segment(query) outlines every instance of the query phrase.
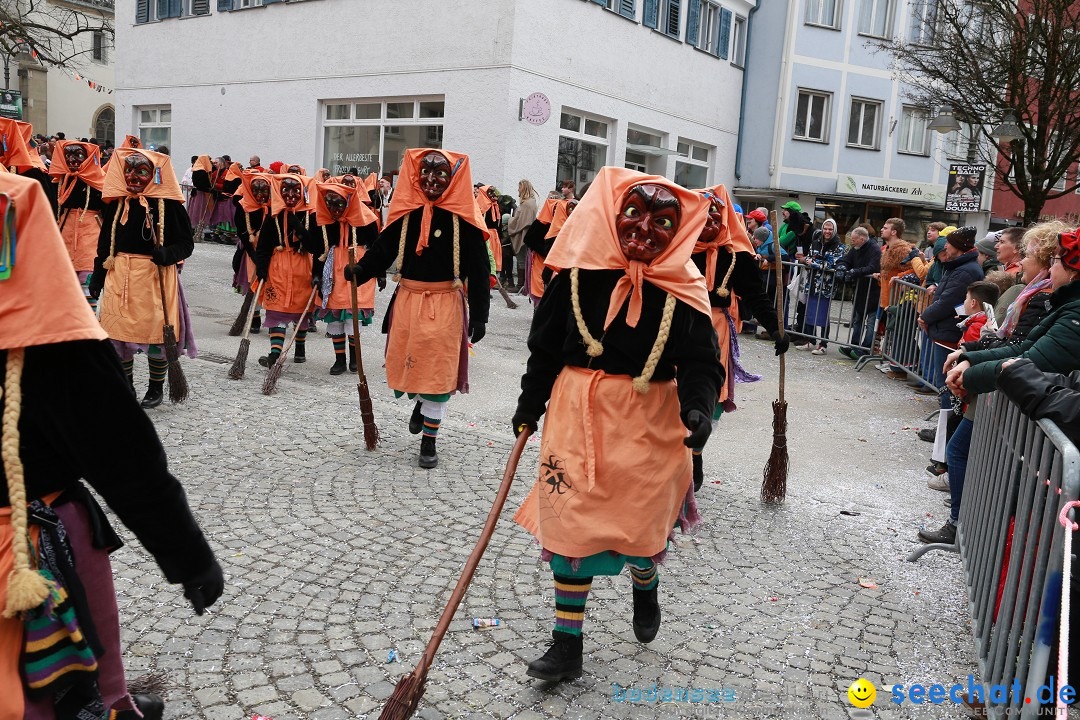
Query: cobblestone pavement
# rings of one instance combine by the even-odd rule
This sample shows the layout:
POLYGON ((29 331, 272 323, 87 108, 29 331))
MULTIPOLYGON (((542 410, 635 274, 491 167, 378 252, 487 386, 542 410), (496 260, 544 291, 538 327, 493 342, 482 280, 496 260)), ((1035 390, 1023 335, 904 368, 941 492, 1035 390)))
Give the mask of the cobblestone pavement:
MULTIPOLYGON (((871 369, 857 375, 848 360, 791 351, 788 376, 791 465, 788 501, 780 508, 763 507, 757 498, 768 449, 776 367, 770 344, 743 337, 744 362, 766 380, 739 388, 740 411, 724 417, 705 452, 707 477, 700 505, 705 521, 693 537, 682 537, 660 573, 664 626, 649 647, 636 643, 630 627, 630 578, 597 578, 585 626, 585 676, 553 688, 525 677, 524 668, 549 641, 554 605, 550 577, 530 536, 510 521, 538 466, 536 442, 527 451, 496 534, 437 657, 418 716, 424 718, 608 718, 639 717, 848 718, 847 686, 861 675, 879 687, 874 717, 962 717, 955 705, 896 707, 882 685, 965 681, 975 669, 958 557, 932 553, 915 566, 905 562, 920 524, 937 528, 946 518, 942 494, 927 490, 924 469, 930 447, 913 434, 934 405, 871 369), (612 702, 613 686, 646 688, 730 688, 735 700, 698 703, 612 702), (469 626, 472 617, 499 617, 501 627, 478 631, 469 626), (864 590, 857 579, 869 577, 878 587, 864 590)), ((265 371, 254 361, 269 348, 266 333, 254 336, 246 379, 234 383, 225 374, 239 342, 225 333, 241 303, 228 287, 230 247, 198 245, 183 274, 203 357, 183 362, 193 390, 190 402, 151 411, 171 461, 225 569, 228 590, 209 615, 197 618, 135 541, 115 554, 129 678, 157 669, 169 677, 167 717, 236 720, 258 713, 277 719, 375 717, 400 676, 414 667, 486 516, 512 442, 510 428, 531 308, 507 309, 496 295, 488 335, 477 347, 471 370, 473 394, 453 399, 439 439, 440 466, 432 472, 416 468, 417 439, 405 430, 411 403, 391 399, 380 364, 383 338, 366 330, 364 347, 382 444, 376 452, 364 451, 353 376, 329 377, 332 348, 321 332, 310 339, 307 365, 289 364, 276 395, 267 398, 258 391, 265 371)), ((138 361, 136 383, 145 382, 145 363, 138 361)), ((389 295, 379 294, 379 319, 389 295)))

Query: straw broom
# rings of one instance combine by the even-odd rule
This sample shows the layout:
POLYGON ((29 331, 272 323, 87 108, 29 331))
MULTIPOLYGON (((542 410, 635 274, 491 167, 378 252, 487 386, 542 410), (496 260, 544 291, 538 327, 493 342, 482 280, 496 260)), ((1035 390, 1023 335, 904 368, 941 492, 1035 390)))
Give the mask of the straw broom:
POLYGON ((517 309, 518 305, 513 301, 499 279, 496 276, 495 281, 495 285, 507 305, 508 309, 517 309))
POLYGON ((161 295, 163 314, 163 341, 168 367, 167 373, 170 403, 181 403, 187 399, 189 389, 187 381, 179 362, 179 351, 174 327, 169 323, 167 309, 167 300, 164 282, 164 269, 161 265, 157 267, 161 295))
POLYGON ((228 373, 229 379, 239 380, 244 377, 250 345, 250 333, 251 325, 257 303, 257 298, 260 298, 265 280, 260 280, 257 289, 254 293, 249 292, 248 296, 252 301, 244 301, 248 308, 246 316, 246 324, 243 331, 243 335, 237 355, 228 373))
MULTIPOLYGON (((358 315, 357 284, 354 276, 350 281, 351 291, 353 334, 352 340, 357 364, 358 381, 357 386, 366 447, 370 451, 375 449, 379 440, 379 433, 374 419, 370 391, 364 370, 360 342, 359 320, 358 315)), ((349 265, 355 265, 354 247, 349 245, 349 265)))
POLYGON ((303 313, 296 323, 292 334, 273 366, 269 370, 262 387, 262 394, 271 395, 275 390, 278 381, 283 372, 285 360, 313 304, 318 287, 313 286, 303 313))
MULTIPOLYGON (((787 425, 787 403, 785 399, 785 385, 786 369, 785 354, 780 354, 778 399, 773 402, 773 442, 770 455, 764 469, 761 496, 762 501, 768 503, 782 503, 786 496, 788 468, 789 460, 786 435, 787 425)), ((784 338, 783 296, 782 257, 777 234, 774 240, 773 253, 775 261, 776 275, 775 297, 779 337, 784 338)), ((777 228, 775 210, 772 214, 772 225, 777 228)))
POLYGON ((249 329, 253 318, 253 313, 249 312, 254 305, 255 293, 249 288, 245 295, 241 308, 227 335, 235 337, 241 335, 248 336, 244 324, 246 317, 246 324, 249 329))
POLYGON ((465 593, 482 556, 489 542, 510 489, 520 456, 531 433, 527 426, 518 436, 507 463, 500 487, 480 537, 465 566, 447 605, 417 666, 412 672, 401 678, 380 715, 380 720, 405 720, 412 717, 424 692, 428 673, 440 644, 465 593))

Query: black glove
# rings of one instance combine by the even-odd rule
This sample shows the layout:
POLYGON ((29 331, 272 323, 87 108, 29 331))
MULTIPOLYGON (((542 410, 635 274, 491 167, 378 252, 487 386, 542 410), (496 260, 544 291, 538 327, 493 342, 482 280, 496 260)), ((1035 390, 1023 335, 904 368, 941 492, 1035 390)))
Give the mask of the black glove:
POLYGON ((903 264, 907 264, 911 262, 915 258, 921 256, 921 252, 917 248, 913 248, 905 259, 903 264))
POLYGON ((538 419, 527 413, 519 411, 513 416, 512 425, 515 437, 519 436, 525 427, 529 428, 534 434, 538 427, 538 419))
POLYGON ((723 296, 714 291, 716 307, 725 308, 730 308, 732 300, 732 294, 729 290, 727 295, 723 296))
POLYGON ((343 269, 343 275, 346 281, 355 281, 358 286, 363 284, 372 278, 363 272, 359 263, 353 264, 346 264, 343 269))
POLYGON ((849 277, 849 271, 845 268, 841 267, 836 269, 835 273, 835 277, 836 281, 842 283, 847 281, 849 277))
POLYGON ((212 566, 187 581, 183 583, 185 597, 190 601, 197 615, 203 615, 206 608, 214 604, 223 593, 224 585, 223 573, 219 564, 214 560, 212 566))
POLYGON ((254 261, 255 255, 256 250, 254 245, 248 240, 241 241, 244 252, 248 257, 254 261))
POLYGON ((788 351, 790 344, 789 337, 785 334, 781 335, 779 331, 775 331, 770 334, 770 336, 774 342, 775 352, 775 356, 780 356, 788 351))
POLYGON ((690 433, 683 441, 684 445, 690 448, 700 448, 704 446, 710 436, 712 429, 712 425, 711 421, 705 414, 698 410, 690 410, 684 422, 690 433))
POLYGON ((295 213, 289 213, 287 222, 289 227, 294 233, 301 234, 307 233, 304 221, 295 213))
POLYGON ((381 291, 385 290, 387 284, 387 280, 384 274, 376 279, 378 288, 381 291))
POLYGON ((267 280, 269 268, 268 265, 264 265, 257 263, 255 267, 255 274, 257 280, 267 280))
POLYGON ((471 321, 469 325, 469 332, 470 342, 475 343, 479 342, 486 334, 486 324, 478 321, 471 321))
POLYGON ((151 253, 151 258, 154 263, 159 266, 166 266, 171 264, 168 259, 166 251, 164 247, 154 247, 151 253))
POLYGON ((314 288, 321 288, 322 284, 322 279, 321 275, 317 276, 312 276, 311 281, 311 286, 314 288))
POLYGON ((99 284, 92 279, 88 285, 87 289, 90 297, 96 300, 99 299, 102 289, 102 284, 99 284))

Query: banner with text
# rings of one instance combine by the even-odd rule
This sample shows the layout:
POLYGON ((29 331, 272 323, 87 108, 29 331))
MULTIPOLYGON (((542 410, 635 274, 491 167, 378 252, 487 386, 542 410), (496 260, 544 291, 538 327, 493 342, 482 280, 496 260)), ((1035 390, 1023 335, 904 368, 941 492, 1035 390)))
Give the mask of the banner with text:
POLYGON ((856 195, 867 200, 897 200, 922 205, 937 205, 945 199, 945 186, 939 184, 860 176, 840 173, 837 178, 837 193, 856 195))
POLYGON ((981 211, 986 165, 982 164, 975 165, 969 164, 951 164, 950 168, 945 205, 945 211, 961 213, 976 212, 981 211))

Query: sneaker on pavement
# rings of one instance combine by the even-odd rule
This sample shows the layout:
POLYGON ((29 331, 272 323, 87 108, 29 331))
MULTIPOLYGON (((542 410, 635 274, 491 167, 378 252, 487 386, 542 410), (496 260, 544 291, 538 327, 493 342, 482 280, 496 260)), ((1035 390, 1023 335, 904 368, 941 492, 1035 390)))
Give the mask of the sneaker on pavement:
POLYGON ((956 541, 956 526, 949 521, 939 530, 935 531, 921 530, 918 534, 918 539, 925 543, 937 543, 950 545, 954 545, 956 541))
POLYGON ((944 492, 950 492, 950 486, 946 475, 939 475, 929 480, 927 483, 928 489, 944 492))
POLYGON ((935 477, 943 475, 948 472, 948 468, 947 463, 931 460, 931 464, 926 467, 926 471, 935 477))
POLYGON ((907 377, 907 374, 904 372, 899 372, 891 370, 884 372, 886 376, 892 379, 896 379, 901 380, 907 377))
POLYGON ((811 351, 814 346, 808 342, 803 344, 796 344, 795 349, 802 351, 811 351))
POLYGON ((816 346, 811 352, 812 355, 824 355, 827 353, 827 349, 823 346, 816 346))
POLYGON ((936 428, 923 428, 918 431, 918 438, 921 440, 932 443, 936 441, 936 428))
POLYGON ((916 394, 938 396, 940 393, 936 389, 921 385, 920 387, 915 389, 914 391, 916 394))

